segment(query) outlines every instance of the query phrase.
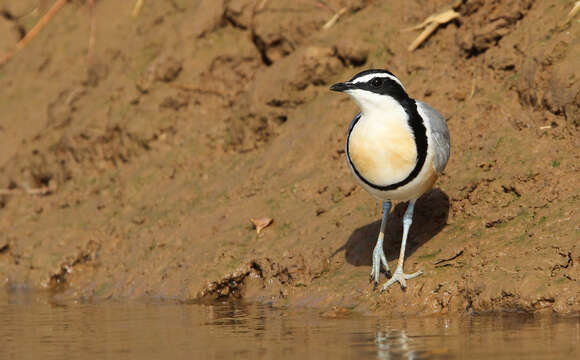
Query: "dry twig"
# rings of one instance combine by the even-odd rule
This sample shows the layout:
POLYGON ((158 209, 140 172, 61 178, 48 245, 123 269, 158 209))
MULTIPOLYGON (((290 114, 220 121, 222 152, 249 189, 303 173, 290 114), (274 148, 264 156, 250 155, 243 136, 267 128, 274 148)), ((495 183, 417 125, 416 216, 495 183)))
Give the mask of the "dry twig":
POLYGON ((417 37, 409 47, 408 50, 412 52, 422 44, 439 26, 447 23, 455 19, 460 17, 460 14, 451 8, 444 11, 430 16, 422 23, 413 27, 403 30, 404 31, 420 30, 420 29, 424 28, 423 32, 417 37))
POLYGON ((463 249, 460 249, 453 255, 447 258, 439 259, 434 262, 434 265, 438 265, 442 263, 451 261, 463 255, 464 251, 463 249))
POLYGON ((469 97, 470 101, 473 97, 475 93, 476 89, 476 81, 475 74, 472 79, 472 84, 470 93, 469 97))
POLYGON ((262 0, 255 8, 254 12, 258 12, 262 11, 265 7, 268 1, 269 0, 262 0))
POLYGON ((144 0, 137 0, 133 9, 132 14, 133 17, 137 17, 139 14, 144 3, 144 0))
POLYGON ((342 16, 347 12, 347 7, 344 7, 342 8, 332 16, 332 18, 325 23, 322 28, 324 30, 328 29, 334 25, 340 18, 342 16))
POLYGON ((576 1, 572 9, 567 16, 567 20, 568 22, 572 20, 580 11, 580 1, 576 1))
POLYGON ((58 0, 49 10, 38 22, 16 45, 16 50, 8 54, 3 58, 0 59, 0 66, 8 62, 16 53, 18 51, 25 47, 38 33, 56 14, 69 0, 58 0))
POLYGON ((88 47, 87 62, 90 66, 93 62, 95 43, 96 24, 95 5, 94 0, 88 0, 89 11, 90 21, 90 29, 88 47))
POLYGON ((575 17, 580 11, 580 1, 576 1, 574 5, 570 11, 567 15, 565 19, 564 18, 556 28, 557 31, 561 31, 565 30, 575 17))
POLYGON ((20 194, 37 195, 46 195, 51 193, 55 191, 54 190, 51 186, 46 186, 44 187, 39 188, 17 189, 19 188, 11 189, 0 189, 0 195, 16 195, 20 194))

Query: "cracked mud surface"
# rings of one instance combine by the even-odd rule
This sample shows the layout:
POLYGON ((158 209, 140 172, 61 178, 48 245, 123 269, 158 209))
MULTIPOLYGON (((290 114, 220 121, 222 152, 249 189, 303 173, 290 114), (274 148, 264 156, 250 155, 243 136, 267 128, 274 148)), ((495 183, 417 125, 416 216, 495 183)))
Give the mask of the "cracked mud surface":
MULTIPOLYGON (((419 32, 401 32, 448 5, 443 1, 334 1, 318 2, 227 0, 191 4, 185 1, 147 2, 138 17, 131 18, 132 4, 105 0, 97 2, 94 58, 86 60, 90 18, 82 1, 67 5, 37 37, 0 70, 0 260, 0 285, 9 289, 49 290, 62 299, 102 300, 107 299, 168 298, 188 302, 232 297, 281 305, 316 307, 325 310, 338 306, 363 312, 418 314, 505 311, 580 313, 579 146, 580 84, 578 80, 580 23, 562 24, 574 1, 463 1, 458 20, 439 28, 415 53, 405 50, 419 32), (411 96, 432 104, 447 118, 452 138, 452 157, 436 188, 418 201, 407 250, 406 271, 424 270, 426 274, 409 282, 405 293, 396 286, 379 295, 368 282, 372 250, 379 229, 380 205, 355 184, 344 159, 345 133, 357 107, 348 99, 328 92, 328 86, 368 67, 388 68, 403 80, 411 96), (275 222, 257 235, 248 220, 252 217, 272 217, 275 222), (343 6, 349 10, 328 31, 320 28, 343 6)), ((37 22, 36 1, 5 1, 0 9, 0 51, 5 52, 37 22)), ((384 248, 392 268, 398 255, 405 204, 396 205, 389 219, 384 248)))

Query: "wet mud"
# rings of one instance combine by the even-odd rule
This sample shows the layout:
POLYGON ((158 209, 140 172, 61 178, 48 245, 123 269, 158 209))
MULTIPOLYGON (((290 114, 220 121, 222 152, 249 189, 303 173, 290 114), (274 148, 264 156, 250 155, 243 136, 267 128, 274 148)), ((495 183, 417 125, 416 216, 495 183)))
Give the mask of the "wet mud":
MULTIPOLYGON (((188 2, 179 0, 147 2, 134 17, 134 1, 69 2, 28 45, 0 68, 0 285, 9 289, 26 288, 48 290, 59 300, 80 299, 89 301, 164 298, 194 303, 235 297, 282 306, 315 307, 331 313, 345 311, 388 314, 416 314, 512 311, 576 314, 580 311, 579 186, 580 22, 566 18, 575 1, 458 1, 459 18, 439 27, 415 52, 406 51, 420 31, 404 31, 451 4, 444 1, 268 1, 236 0, 188 2), (369 282, 371 254, 379 228, 380 205, 355 184, 344 158, 345 131, 358 108, 348 99, 328 92, 328 86, 369 67, 387 68, 401 79, 412 97, 428 102, 446 117, 452 137, 451 160, 435 188, 418 201, 408 243, 406 271, 424 270, 426 274, 409 282, 406 292, 395 286, 380 295, 369 282), (257 234, 249 218, 272 218, 274 222, 257 234), (343 14, 333 26, 324 26, 337 13, 343 14)), ((4 1, 0 6, 0 51, 7 54, 48 9, 49 3, 33 1, 4 1)), ((389 219, 384 250, 392 267, 398 255, 405 204, 397 204, 389 219)))

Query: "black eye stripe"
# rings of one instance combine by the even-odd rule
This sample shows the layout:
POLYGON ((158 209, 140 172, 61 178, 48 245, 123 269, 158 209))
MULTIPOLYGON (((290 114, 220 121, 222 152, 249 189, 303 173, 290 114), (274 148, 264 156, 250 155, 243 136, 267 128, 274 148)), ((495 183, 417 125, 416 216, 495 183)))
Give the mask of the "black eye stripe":
POLYGON ((362 83, 363 82, 353 84, 359 89, 383 95, 388 95, 400 101, 405 100, 409 98, 406 92, 402 86, 397 82, 392 79, 384 77, 375 77, 369 81, 362 83), (380 85, 376 86, 372 84, 376 80, 380 80, 380 85))
POLYGON ((370 82, 371 86, 379 88, 382 84, 382 78, 374 77, 376 78, 371 79, 370 82))

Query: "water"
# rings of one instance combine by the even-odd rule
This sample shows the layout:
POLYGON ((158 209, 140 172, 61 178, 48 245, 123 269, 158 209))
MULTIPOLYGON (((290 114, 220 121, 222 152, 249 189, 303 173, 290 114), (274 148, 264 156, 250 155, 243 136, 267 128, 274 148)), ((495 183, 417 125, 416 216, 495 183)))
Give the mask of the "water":
POLYGON ((266 305, 252 305, 237 303, 223 303, 212 305, 153 304, 136 303, 78 304, 60 305, 32 295, 4 297, 0 295, 0 359, 192 359, 364 359, 451 359, 455 358, 482 359, 567 359, 580 358, 580 318, 559 319, 549 316, 508 315, 416 318, 387 318, 352 315, 340 318, 327 318, 312 310, 286 310, 274 309, 266 305))

